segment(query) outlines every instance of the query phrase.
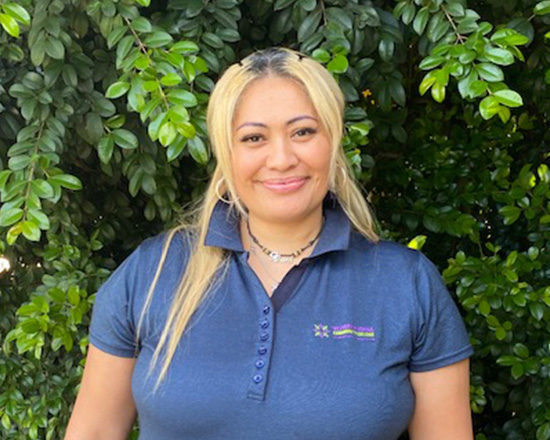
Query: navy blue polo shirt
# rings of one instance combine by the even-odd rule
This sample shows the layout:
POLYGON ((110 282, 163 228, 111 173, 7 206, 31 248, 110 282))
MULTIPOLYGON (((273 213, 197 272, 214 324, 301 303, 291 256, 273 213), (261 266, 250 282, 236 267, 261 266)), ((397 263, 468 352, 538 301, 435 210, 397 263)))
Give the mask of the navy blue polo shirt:
POLYGON ((270 299, 248 262, 248 252, 243 249, 236 217, 219 201, 212 216, 205 244, 228 250, 229 266, 225 276, 193 315, 190 326, 180 342, 165 379, 155 394, 153 388, 160 365, 147 377, 147 369, 164 324, 171 301, 189 254, 188 246, 182 236, 177 235, 171 245, 142 332, 138 348, 134 344, 135 329, 162 250, 164 234, 145 240, 116 270, 97 293, 90 331, 91 344, 106 352, 120 357, 137 357, 132 379, 132 391, 138 414, 141 440, 215 439, 264 440, 298 439, 395 440, 407 428, 413 412, 415 400, 408 373, 437 369, 469 357, 473 351, 460 315, 436 268, 421 252, 387 241, 373 244, 351 228, 351 223, 337 202, 324 204, 325 221, 321 235, 312 253, 291 270, 270 299))

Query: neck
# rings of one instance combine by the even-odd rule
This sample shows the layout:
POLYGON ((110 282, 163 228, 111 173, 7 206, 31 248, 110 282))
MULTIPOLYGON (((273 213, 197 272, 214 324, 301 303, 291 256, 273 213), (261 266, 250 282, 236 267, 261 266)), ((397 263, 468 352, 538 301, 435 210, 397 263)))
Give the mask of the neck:
MULTIPOLYGON (((263 246, 271 250, 285 254, 294 252, 303 247, 311 240, 316 237, 322 227, 323 217, 322 207, 306 218, 296 222, 273 223, 252 215, 249 216, 249 224, 252 233, 263 246)), ((246 250, 250 250, 251 240, 248 234, 245 220, 241 221, 240 228, 243 245, 246 250)))

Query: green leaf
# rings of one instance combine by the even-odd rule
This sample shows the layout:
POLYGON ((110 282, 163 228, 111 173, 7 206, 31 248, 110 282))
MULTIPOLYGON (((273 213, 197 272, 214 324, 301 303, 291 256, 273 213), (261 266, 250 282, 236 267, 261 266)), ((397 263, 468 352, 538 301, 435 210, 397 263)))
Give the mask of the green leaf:
POLYGON ((540 15, 538 16, 549 14, 550 12, 550 1, 546 0, 548 1, 543 1, 536 4, 533 11, 535 15, 540 15))
POLYGON ((493 95, 499 103, 508 107, 518 107, 523 105, 523 100, 521 96, 517 92, 510 90, 501 90, 493 93, 493 95))
POLYGON ((341 74, 346 72, 348 67, 348 61, 346 57, 345 56, 340 54, 341 55, 337 55, 328 63, 327 68, 331 73, 341 74))
POLYGON ((512 366, 518 363, 519 359, 517 357, 509 355, 505 355, 499 357, 496 362, 498 365, 507 366, 512 366))
POLYGON ((392 38, 387 37, 383 37, 380 41, 378 46, 378 50, 379 54, 383 61, 390 62, 394 54, 395 50, 395 43, 392 38))
POLYGON ((524 368, 522 364, 521 363, 517 363, 513 365, 511 369, 511 374, 514 379, 518 379, 522 376, 524 375, 524 368))
POLYGON ((529 306, 530 312, 533 317, 538 321, 541 321, 544 315, 544 310, 546 306, 541 303, 530 302, 529 306))
POLYGON ((222 29, 217 31, 217 35, 224 41, 229 42, 236 42, 240 41, 241 37, 238 31, 233 29, 222 29))
POLYGON ((276 0, 274 5, 273 10, 276 11, 287 8, 289 6, 295 2, 297 0, 276 0))
POLYGON ((515 46, 528 44, 529 39, 526 35, 521 34, 515 30, 506 28, 497 30, 490 38, 491 42, 493 42, 497 44, 506 46, 511 45, 515 46))
POLYGON ((481 78, 489 82, 499 82, 504 80, 504 74, 502 70, 497 66, 493 64, 487 63, 481 63, 477 65, 476 64, 475 68, 481 78))
POLYGON ((312 58, 322 63, 326 63, 330 61, 331 58, 329 52, 323 49, 318 48, 320 49, 315 49, 312 54, 312 58))
POLYGON ((159 134, 159 140, 163 146, 167 146, 173 142, 177 136, 177 132, 174 124, 170 121, 163 124, 160 129, 159 134))
POLYGON ((144 174, 141 184, 141 188, 142 188, 144 192, 150 195, 154 195, 157 190, 157 186, 154 177, 148 174, 144 174))
POLYGON ((19 36, 20 31, 19 26, 17 22, 12 16, 5 14, 0 13, 0 23, 6 32, 13 37, 18 38, 19 36))
POLYGON ((424 7, 419 10, 413 22, 413 28, 415 32, 419 35, 422 35, 424 32, 428 22, 430 16, 429 7, 424 7))
POLYGON ((107 38, 107 47, 110 49, 119 42, 126 33, 128 29, 128 27, 124 25, 120 25, 122 26, 115 27, 109 34, 107 38))
POLYGON ((13 224, 19 221, 23 216, 23 210, 20 208, 14 208, 5 210, 0 209, 0 226, 3 227, 11 226, 13 224))
POLYGON ((122 96, 129 90, 130 86, 127 82, 119 81, 110 85, 105 94, 106 97, 110 99, 115 99, 121 96, 122 96))
POLYGON ((54 197, 54 190, 50 183, 42 179, 34 179, 31 184, 32 191, 36 193, 40 198, 44 198, 46 199, 54 197))
POLYGON ((173 40, 172 36, 166 32, 162 31, 157 31, 148 36, 144 41, 145 45, 151 48, 159 48, 170 44, 173 40))
POLYGON ((108 135, 101 138, 98 144, 98 154, 100 161, 106 164, 110 162, 114 149, 114 141, 112 135, 108 135))
POLYGON ((26 9, 19 5, 15 3, 7 3, 2 5, 5 12, 16 20, 26 25, 30 25, 31 21, 31 18, 29 14, 26 9))
POLYGON ((38 241, 40 240, 41 232, 38 226, 34 221, 28 220, 24 222, 23 221, 22 229, 22 233, 24 237, 31 241, 38 241))
POLYGON ((81 298, 80 296, 79 289, 76 287, 72 286, 68 289, 67 294, 67 298, 70 304, 74 306, 77 306, 80 302, 81 298))
POLYGON ((113 140, 118 146, 124 149, 133 149, 137 148, 139 144, 138 139, 133 133, 128 130, 124 129, 117 129, 112 131, 113 140))
POLYGON ((549 440, 550 438, 550 422, 545 422, 537 429, 536 436, 536 440, 549 440))
POLYGON ((485 316, 487 316, 490 314, 491 310, 490 304, 485 300, 484 300, 480 303, 479 307, 480 313, 485 316))
POLYGON ((166 154, 168 162, 170 162, 174 160, 179 157, 183 150, 186 144, 186 139, 182 136, 178 136, 175 141, 171 143, 167 149, 166 154))
POLYGON ((84 135, 86 140, 93 144, 99 140, 103 134, 104 130, 103 123, 101 116, 94 112, 90 112, 86 114, 85 121, 85 131, 84 135))
POLYGON ((217 35, 211 32, 206 32, 202 34, 201 39, 203 42, 215 49, 221 49, 224 47, 224 43, 222 39, 217 35))
POLYGON ((45 51, 51 58, 60 60, 64 58, 65 52, 65 48, 61 41, 53 37, 47 36, 45 42, 45 46, 44 44, 45 51))
POLYGON ((407 246, 412 249, 421 250, 425 243, 426 243, 427 238, 428 237, 424 235, 420 235, 415 237, 409 242, 407 246))
POLYGON ((41 211, 33 208, 34 209, 29 209, 28 214, 28 218, 33 221, 38 225, 40 229, 44 230, 48 230, 50 227, 50 222, 47 216, 41 211))
POLYGON ((152 30, 152 26, 149 20, 144 17, 140 16, 132 20, 132 28, 136 31, 142 33, 150 33, 152 30))
POLYGON ((514 223, 519 217, 520 213, 521 215, 521 211, 518 207, 512 206, 505 206, 499 209, 499 213, 505 217, 504 222, 505 225, 509 225, 514 223))
POLYGON ((116 61, 118 66, 128 54, 134 45, 135 41, 133 35, 128 35, 121 39, 117 46, 116 56, 117 60, 116 61))
POLYGON ((465 14, 465 10, 463 6, 463 5, 458 2, 447 2, 446 6, 446 10, 451 16, 458 17, 463 17, 465 14))
POLYGON ((13 157, 8 161, 8 165, 11 170, 16 171, 21 170, 27 167, 31 162, 31 157, 26 155, 20 155, 18 156, 13 157))
POLYGON ((320 23, 322 16, 321 10, 316 10, 311 13, 307 15, 300 25, 297 32, 297 37, 299 42, 302 42, 311 36, 317 29, 320 23))
POLYGON ((348 12, 344 8, 338 7, 330 7, 325 9, 325 15, 328 21, 337 23, 344 31, 350 31, 353 27, 353 21, 348 12))
POLYGON ((436 79, 432 74, 430 71, 423 79, 419 86, 419 91, 422 97, 435 83, 436 79))
POLYGON ((446 89, 444 85, 443 85, 439 82, 436 81, 433 85, 431 89, 431 93, 433 98, 436 102, 441 103, 445 100, 446 93, 446 89))
POLYGON ((182 80, 182 79, 177 73, 173 72, 163 76, 161 79, 161 84, 165 86, 173 86, 179 84, 182 80))
POLYGON ((189 151, 194 160, 200 164, 205 165, 208 163, 208 152, 201 138, 197 136, 193 138, 188 140, 188 145, 189 151))
POLYGON ((514 58, 513 54, 509 51, 505 49, 502 49, 489 47, 485 49, 485 55, 488 60, 496 64, 506 66, 510 65, 514 63, 514 58))
POLYGON ((4 191, 4 189, 8 180, 11 176, 13 174, 12 170, 8 169, 1 171, 0 172, 0 191, 4 191))
POLYGON ((446 58, 442 56, 428 56, 422 60, 419 66, 420 69, 425 70, 430 70, 441 65, 442 63, 446 61, 446 58))
POLYGON ((157 115, 149 124, 148 129, 148 134, 150 138, 152 141, 156 141, 158 139, 160 127, 161 127, 167 117, 167 112, 162 112, 157 115))
POLYGON ((67 174, 61 174, 53 176, 48 180, 53 184, 57 184, 65 188, 74 190, 78 190, 82 189, 82 183, 79 178, 75 176, 67 174))
POLYGON ((196 43, 187 40, 185 41, 181 41, 174 44, 170 47, 169 51, 172 52, 183 54, 185 54, 199 51, 199 48, 196 43))
POLYGON ((196 96, 192 93, 186 90, 181 89, 172 90, 167 93, 167 99, 170 103, 187 107, 195 107, 198 103, 196 96))

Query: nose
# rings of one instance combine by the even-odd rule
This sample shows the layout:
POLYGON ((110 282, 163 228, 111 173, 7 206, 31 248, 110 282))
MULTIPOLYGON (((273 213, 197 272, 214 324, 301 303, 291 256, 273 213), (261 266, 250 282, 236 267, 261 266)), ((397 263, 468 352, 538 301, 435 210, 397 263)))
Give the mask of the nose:
POLYGON ((297 165, 299 161, 293 146, 291 140, 283 136, 274 139, 270 144, 268 154, 266 161, 266 166, 273 169, 284 170, 291 168, 297 165))

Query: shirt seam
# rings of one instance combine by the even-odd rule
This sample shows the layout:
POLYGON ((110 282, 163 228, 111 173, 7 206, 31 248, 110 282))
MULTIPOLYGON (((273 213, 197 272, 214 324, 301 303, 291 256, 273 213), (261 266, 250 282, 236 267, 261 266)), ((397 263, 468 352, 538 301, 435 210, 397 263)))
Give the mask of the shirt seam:
POLYGON ((411 363, 409 364, 409 368, 412 372, 416 369, 424 369, 432 365, 436 365, 442 362, 453 359, 458 358, 467 353, 469 353, 469 356, 464 356, 464 358, 471 356, 473 353, 473 348, 470 343, 460 349, 449 354, 444 355, 433 359, 411 363))

